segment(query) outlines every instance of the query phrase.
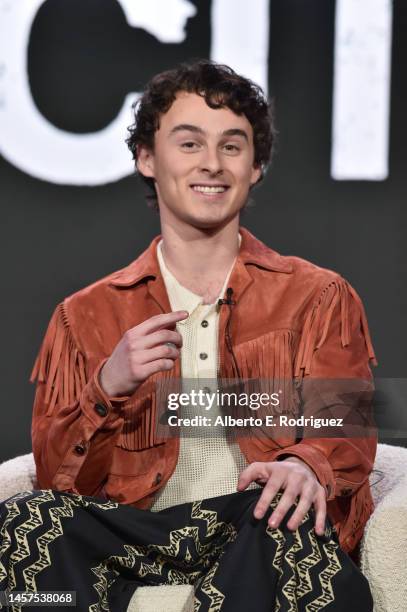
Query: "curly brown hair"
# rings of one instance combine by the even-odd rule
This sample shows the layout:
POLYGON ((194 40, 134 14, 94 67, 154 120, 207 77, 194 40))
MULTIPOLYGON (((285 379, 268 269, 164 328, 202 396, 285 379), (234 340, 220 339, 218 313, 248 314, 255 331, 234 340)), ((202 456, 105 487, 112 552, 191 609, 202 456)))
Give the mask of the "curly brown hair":
MULTIPOLYGON (((265 171, 270 161, 275 135, 272 106, 259 86, 247 78, 237 74, 231 67, 208 60, 198 60, 191 63, 183 63, 173 69, 159 73, 149 81, 142 96, 133 104, 134 122, 128 129, 129 135, 126 141, 136 165, 140 144, 154 151, 154 135, 159 128, 160 116, 168 111, 180 91, 197 94, 203 97, 208 106, 215 109, 226 107, 238 115, 244 114, 253 128, 255 157, 254 165, 262 170, 259 182, 264 176, 265 171)), ((158 210, 157 196, 153 178, 139 174, 148 187, 147 199, 152 207, 158 210)))

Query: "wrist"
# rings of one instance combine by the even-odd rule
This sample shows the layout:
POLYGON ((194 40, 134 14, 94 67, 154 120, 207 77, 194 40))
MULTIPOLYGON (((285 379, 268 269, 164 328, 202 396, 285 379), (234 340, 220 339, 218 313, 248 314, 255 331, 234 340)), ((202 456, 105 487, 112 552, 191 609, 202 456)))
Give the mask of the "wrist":
POLYGON ((106 374, 107 359, 106 359, 96 376, 96 383, 99 388, 104 395, 108 398, 111 403, 116 402, 122 402, 128 400, 130 396, 119 391, 112 385, 110 383, 106 374))
POLYGON ((298 463, 307 469, 316 479, 319 483, 319 480, 314 470, 305 462, 300 458, 296 456, 292 455, 288 456, 281 460, 283 461, 288 461, 298 463))
POLYGON ((288 456, 284 457, 285 458, 280 460, 283 461, 288 461, 297 462, 308 467, 309 467, 303 460, 296 456, 292 455, 288 456))
POLYGON ((108 373, 106 370, 107 360, 100 370, 97 377, 97 381, 100 387, 106 396, 111 397, 116 396, 116 391, 112 387, 108 379, 108 373))

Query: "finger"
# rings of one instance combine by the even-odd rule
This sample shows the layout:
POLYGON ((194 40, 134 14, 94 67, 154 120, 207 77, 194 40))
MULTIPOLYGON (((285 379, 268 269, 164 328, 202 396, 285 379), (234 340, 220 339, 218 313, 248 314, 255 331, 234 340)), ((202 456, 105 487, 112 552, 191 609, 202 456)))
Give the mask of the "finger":
POLYGON ((165 328, 170 328, 174 327, 177 322, 186 319, 190 314, 186 311, 174 311, 176 312, 167 313, 153 316, 142 323, 138 326, 140 331, 144 334, 148 334, 155 331, 165 328))
POLYGON ((175 360, 179 358, 180 354, 180 350, 173 346, 163 344, 152 348, 141 351, 138 355, 137 360, 140 365, 144 364, 160 359, 170 359, 175 360))
POLYGON ((315 525, 315 530, 318 535, 323 535, 325 531, 326 515, 326 495, 324 489, 317 494, 317 495, 314 501, 314 507, 316 512, 315 525))
POLYGON ((145 379, 157 372, 172 369, 174 366, 174 361, 171 359, 158 359, 142 366, 143 375, 143 379, 145 379))
POLYGON ((166 342, 170 342, 177 346, 181 348, 182 346, 182 337, 179 332, 166 329, 164 329, 152 333, 142 337, 140 341, 141 348, 146 349, 151 348, 158 345, 165 344, 166 342))
POLYGON ((254 462, 242 471, 239 477, 237 487, 238 490, 241 491, 247 488, 251 482, 264 479, 266 482, 271 474, 271 468, 266 466, 271 465, 264 462, 254 462))
POLYGON ((281 522, 289 510, 294 504, 298 495, 298 491, 294 489, 286 489, 279 502, 269 518, 268 525, 273 528, 278 528, 281 522))
POLYGON ((293 514, 287 523, 287 527, 291 530, 295 531, 299 527, 310 508, 312 504, 313 497, 310 493, 306 493, 303 491, 299 500, 296 508, 293 514))
POLYGON ((264 488, 262 493, 254 509, 254 513, 255 518, 260 519, 265 515, 269 508, 272 501, 281 488, 282 483, 282 479, 277 477, 275 473, 268 481, 264 488))

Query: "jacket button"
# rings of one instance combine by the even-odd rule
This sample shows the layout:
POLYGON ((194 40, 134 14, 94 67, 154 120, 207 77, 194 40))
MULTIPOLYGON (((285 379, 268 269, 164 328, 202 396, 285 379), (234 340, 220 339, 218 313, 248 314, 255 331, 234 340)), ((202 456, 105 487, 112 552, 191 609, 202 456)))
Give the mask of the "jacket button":
POLYGON ((203 352, 202 351, 199 355, 200 359, 203 360, 207 359, 208 355, 207 353, 203 352))
POLYGON ((77 444, 79 445, 75 445, 74 450, 75 453, 79 455, 83 455, 85 453, 85 449, 83 445, 77 444))
POLYGON ((108 409, 102 404, 96 404, 94 407, 94 408, 97 413, 98 414, 103 417, 107 415, 108 411, 108 409))
POLYGON ((158 485, 162 480, 162 473, 158 472, 155 479, 154 484, 154 485, 158 485))
POLYGON ((347 496, 351 495, 352 491, 352 489, 350 488, 345 488, 341 490, 341 495, 343 496, 347 496))
POLYGON ((205 328, 208 327, 209 324, 207 320, 202 320, 201 322, 201 326, 205 328))

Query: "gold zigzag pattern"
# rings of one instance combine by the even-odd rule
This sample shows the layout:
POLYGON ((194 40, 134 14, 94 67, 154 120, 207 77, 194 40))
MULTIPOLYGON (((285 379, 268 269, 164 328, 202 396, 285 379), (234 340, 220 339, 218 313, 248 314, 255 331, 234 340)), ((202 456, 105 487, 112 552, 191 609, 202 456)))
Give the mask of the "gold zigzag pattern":
MULTIPOLYGON (((311 547, 311 552, 303 559, 296 562, 297 553, 305 548, 298 529, 293 534, 293 542, 289 549, 284 553, 285 537, 281 529, 272 529, 268 527, 265 532, 277 543, 277 549, 273 561, 273 565, 282 578, 283 572, 282 568, 283 556, 291 569, 291 575, 282 588, 282 592, 290 605, 290 612, 298 611, 297 601, 312 591, 312 586, 310 570, 323 559, 319 549, 313 526, 307 533, 311 547)), ((328 559, 328 565, 319 575, 319 579, 322 589, 322 594, 306 606, 306 612, 318 612, 334 600, 334 593, 332 585, 332 578, 342 569, 337 553, 338 545, 333 540, 322 545, 328 559)), ((281 610, 281 603, 277 596, 275 607, 275 612, 281 610)), ((332 535, 330 529, 325 535, 332 535)), ((307 520, 306 516, 303 521, 307 520)))
MULTIPOLYGON (((33 495, 32 491, 24 492, 13 497, 6 504, 8 513, 2 529, 5 536, 1 551, 2 555, 11 544, 11 539, 6 528, 20 512, 19 503, 25 500, 25 504, 29 511, 29 518, 14 530, 17 544, 17 549, 10 555, 9 572, 5 571, 4 565, 1 565, 1 578, 9 576, 8 587, 12 591, 16 585, 16 578, 14 566, 34 553, 29 548, 27 537, 34 529, 43 523, 40 505, 57 500, 52 490, 40 490, 33 495)), ((36 575, 46 567, 52 565, 49 553, 49 544, 64 533, 61 522, 61 518, 72 518, 74 506, 88 507, 93 504, 102 509, 110 509, 117 508, 118 504, 114 502, 100 503, 84 500, 82 496, 69 497, 59 494, 64 506, 52 506, 48 509, 52 527, 36 539, 39 557, 34 563, 24 569, 23 573, 26 590, 36 591, 36 575)))
MULTIPOLYGON (((39 536, 36 541, 39 555, 39 558, 27 568, 23 571, 27 590, 37 591, 36 580, 36 576, 43 570, 51 565, 51 560, 49 552, 49 545, 59 537, 63 535, 62 518, 73 518, 74 507, 78 504, 73 503, 70 498, 62 497, 63 506, 49 507, 49 515, 51 519, 51 528, 39 536)), ((34 499, 26 503, 30 509, 38 511, 39 507, 45 500, 34 499)), ((51 499, 54 497, 51 493, 51 499)))
POLYGON ((296 567, 300 579, 300 583, 297 587, 297 595, 301 598, 312 591, 312 583, 310 569, 322 560, 322 558, 316 539, 314 530, 312 529, 307 533, 311 546, 311 552, 304 558, 298 561, 296 567))
MULTIPOLYGON (((106 510, 117 508, 118 504, 114 502, 107 502, 103 504, 85 500, 81 495, 75 495, 75 497, 68 497, 61 494, 60 496, 64 506, 56 506, 50 507, 49 511, 52 527, 37 539, 37 543, 39 554, 39 559, 24 570, 24 575, 26 584, 29 590, 36 590, 35 576, 46 567, 51 565, 51 561, 49 553, 49 547, 50 543, 63 534, 63 527, 61 521, 64 518, 72 518, 75 507, 89 507, 95 504, 99 509, 106 510)), ((28 506, 35 505, 35 500, 26 503, 28 506)), ((51 499, 55 499, 54 492, 50 491, 51 499)), ((41 500, 37 505, 44 502, 49 500, 41 500)))
POLYGON ((0 532, 1 537, 0 556, 0 582, 7 578, 7 571, 1 560, 4 554, 11 546, 11 539, 10 532, 8 528, 15 518, 21 514, 20 509, 16 502, 25 498, 32 494, 31 490, 30 492, 21 492, 5 502, 4 504, 7 510, 7 514, 3 522, 0 532))
POLYGON ((298 530, 292 532, 293 538, 292 544, 287 551, 285 555, 285 559, 291 570, 291 575, 282 588, 282 592, 290 605, 288 612, 297 612, 297 600, 296 593, 297 585, 296 562, 296 555, 303 548, 303 544, 298 530))
POLYGON ((109 606, 107 600, 107 593, 108 589, 120 573, 112 568, 113 576, 109 580, 106 575, 110 571, 106 563, 101 564, 95 568, 91 568, 91 570, 97 577, 99 579, 98 582, 94 583, 93 586, 96 591, 98 595, 98 603, 93 604, 89 607, 89 611, 92 612, 109 611, 109 606))
MULTIPOLYGON (((9 578, 8 589, 13 590, 16 585, 16 576, 14 568, 18 563, 30 556, 30 550, 27 538, 28 534, 32 532, 37 527, 43 523, 40 511, 38 510, 38 506, 44 501, 48 501, 53 500, 53 496, 47 491, 41 492, 41 497, 36 496, 35 499, 32 499, 32 492, 26 492, 24 496, 15 496, 9 502, 20 511, 19 504, 24 501, 29 511, 29 518, 14 529, 14 533, 17 546, 15 551, 10 555, 9 562, 9 578)), ((31 585, 30 580, 25 583, 28 591, 31 585)), ((24 578, 26 582, 25 572, 23 572, 24 578)), ((34 580, 34 589, 31 590, 36 590, 34 580)))
POLYGON ((337 554, 338 546, 334 541, 323 544, 323 547, 329 560, 329 565, 319 574, 319 578, 322 588, 322 594, 312 602, 306 606, 306 612, 317 612, 333 601, 334 601, 334 594, 332 584, 332 579, 341 569, 341 565, 337 554))
MULTIPOLYGON (((108 589, 114 581, 119 572, 113 569, 114 577, 109 579, 107 575, 112 568, 114 564, 126 567, 131 569, 136 565, 137 559, 141 556, 145 556, 152 547, 148 546, 139 546, 123 545, 127 555, 112 555, 106 559, 96 567, 90 569, 96 575, 99 580, 93 586, 98 594, 98 603, 92 604, 89 608, 89 612, 98 612, 101 610, 109 610, 107 599, 107 593, 108 589)), ((153 562, 149 564, 142 562, 142 575, 148 575, 149 571, 154 574, 161 575, 163 570, 162 564, 153 562)))
MULTIPOLYGON (((212 567, 206 575, 203 580, 201 584, 201 588, 203 592, 207 595, 211 602, 209 608, 210 612, 219 612, 226 596, 218 590, 212 583, 213 578, 219 566, 219 562, 215 562, 212 567)), ((194 612, 198 611, 201 605, 199 601, 195 598, 194 612)))
MULTIPOLYGON (((176 558, 179 554, 181 543, 186 540, 193 541, 199 557, 199 566, 206 567, 210 561, 207 557, 209 552, 211 556, 216 555, 223 549, 224 541, 214 548, 212 541, 204 544, 199 541, 199 526, 188 526, 169 532, 169 545, 158 545, 154 544, 142 546, 124 546, 128 556, 111 556, 92 570, 99 580, 94 586, 99 596, 99 604, 93 604, 89 607, 90 612, 96 612, 101 609, 107 610, 106 592, 109 585, 107 577, 108 567, 115 563, 131 568, 135 566, 137 559, 141 556, 145 557, 152 551, 159 553, 155 560, 149 562, 143 562, 141 575, 145 576, 151 573, 158 575, 163 575, 167 557, 176 558)), ((227 537, 227 541, 233 541, 236 536, 236 531, 232 525, 218 521, 216 511, 205 510, 201 508, 201 502, 193 502, 191 510, 191 518, 205 521, 206 537, 210 536, 220 531, 227 537)), ((215 562, 203 581, 203 591, 211 600, 211 612, 217 612, 225 596, 212 585, 212 579, 219 565, 215 562)), ((172 568, 168 574, 171 578, 171 584, 196 584, 201 571, 192 572, 187 575, 172 568)))
MULTIPOLYGON (((278 529, 272 529, 271 527, 267 527, 266 530, 267 535, 277 542, 277 548, 272 563, 274 567, 279 573, 281 578, 283 572, 281 568, 282 564, 282 560, 284 552, 284 548, 285 538, 282 530, 278 529)), ((275 612, 279 612, 281 608, 281 604, 277 594, 275 605, 275 612)))

